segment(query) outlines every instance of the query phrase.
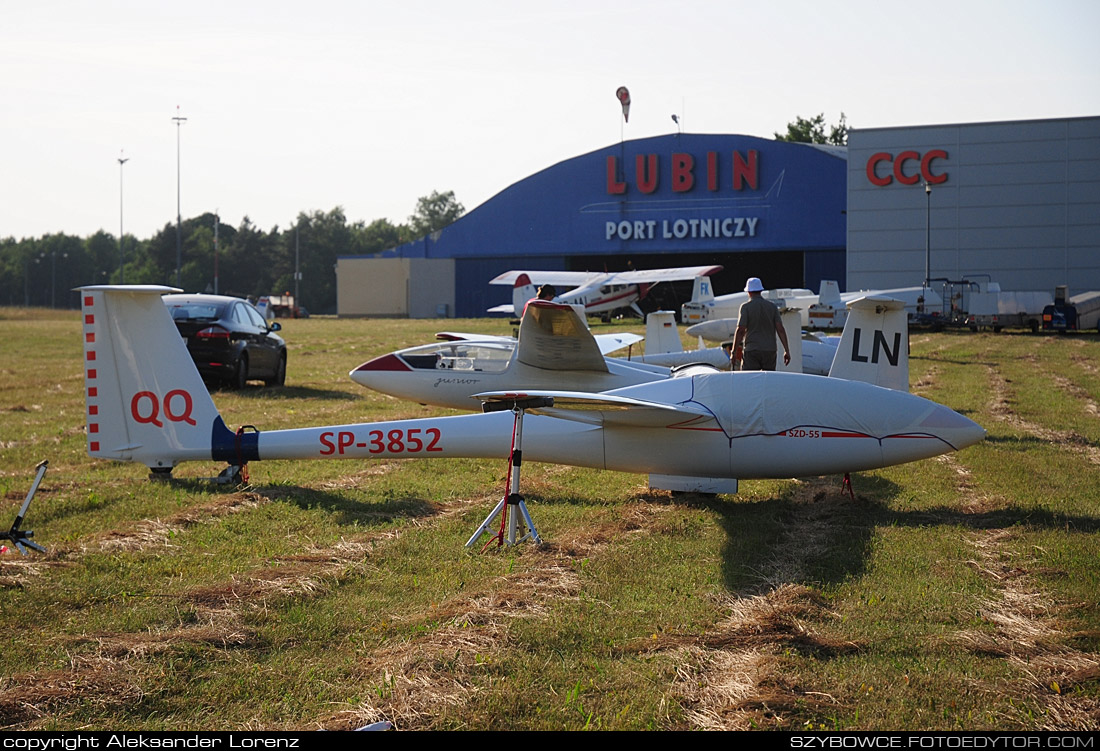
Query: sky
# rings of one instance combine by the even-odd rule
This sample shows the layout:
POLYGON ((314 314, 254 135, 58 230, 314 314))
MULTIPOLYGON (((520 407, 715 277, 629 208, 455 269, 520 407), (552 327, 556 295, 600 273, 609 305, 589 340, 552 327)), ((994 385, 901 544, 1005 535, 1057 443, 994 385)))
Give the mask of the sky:
POLYGON ((1094 0, 898 2, 875 0, 832 2, 556 0, 539 4, 514 0, 357 0, 191 0, 168 3, 160 0, 0 0, 0 237, 25 238, 60 232, 86 237, 100 230, 148 238, 181 215, 186 218, 217 210, 225 223, 238 227, 246 216, 261 230, 291 227, 300 211, 343 209, 349 221, 405 223, 420 196, 451 190, 469 211, 510 185, 566 159, 627 140, 676 132, 675 113, 684 132, 742 134, 770 138, 792 120, 822 113, 831 125, 844 113, 851 128, 1100 116, 1100 4, 1094 0), (631 92, 630 121, 624 124, 615 91, 624 84, 631 92))

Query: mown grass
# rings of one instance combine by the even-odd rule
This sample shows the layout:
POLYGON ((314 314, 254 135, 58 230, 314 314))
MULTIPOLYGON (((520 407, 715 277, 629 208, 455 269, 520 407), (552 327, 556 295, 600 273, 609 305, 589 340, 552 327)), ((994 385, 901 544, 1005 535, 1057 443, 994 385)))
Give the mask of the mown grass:
MULTIPOLYGON (((90 460, 85 453, 79 318, 72 313, 6 309, 0 313, 0 519, 13 517, 42 458, 51 465, 26 522, 49 554, 0 557, 0 722, 7 729, 232 729, 349 728, 385 717, 403 728, 458 729, 1097 729, 1100 703, 1100 512, 1100 363, 1097 337, 947 333, 914 335, 911 372, 914 391, 964 412, 988 429, 988 440, 955 456, 856 475, 854 501, 833 477, 743 483, 740 495, 715 498, 649 492, 641 476, 544 465, 524 465, 524 493, 546 545, 468 552, 462 545, 503 492, 506 461, 254 462, 248 489, 211 486, 218 465, 183 464, 169 483, 149 482, 142 467, 90 460)), ((371 356, 429 341, 438 328, 506 333, 501 321, 402 321, 317 318, 285 323, 290 355, 286 388, 214 392, 226 423, 264 429, 421 416, 439 411, 368 392, 348 380, 347 372, 371 356)))

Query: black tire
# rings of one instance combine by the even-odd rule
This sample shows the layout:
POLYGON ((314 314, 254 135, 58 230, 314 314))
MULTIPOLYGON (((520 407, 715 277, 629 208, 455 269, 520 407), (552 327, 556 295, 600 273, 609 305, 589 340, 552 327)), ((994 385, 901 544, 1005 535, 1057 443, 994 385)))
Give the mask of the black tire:
POLYGON ((248 375, 249 367, 247 355, 242 353, 236 364, 235 372, 228 381, 229 387, 236 390, 240 390, 245 388, 248 380, 248 375))
POLYGON ((265 384, 269 386, 282 386, 285 384, 286 370, 286 354, 284 353, 280 355, 275 374, 271 379, 265 379, 265 384))

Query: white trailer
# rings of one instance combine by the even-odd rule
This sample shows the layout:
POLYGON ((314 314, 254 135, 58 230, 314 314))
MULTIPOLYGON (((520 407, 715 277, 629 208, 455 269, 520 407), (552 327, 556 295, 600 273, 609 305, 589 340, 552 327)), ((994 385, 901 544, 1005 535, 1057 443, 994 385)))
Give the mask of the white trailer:
POLYGON ((1042 323, 1044 310, 1054 301, 1052 295, 1047 292, 1023 291, 1002 291, 996 282, 989 282, 983 291, 969 293, 967 323, 973 332, 987 327, 998 333, 1002 328, 1028 328, 1034 332, 1038 331, 1042 323))

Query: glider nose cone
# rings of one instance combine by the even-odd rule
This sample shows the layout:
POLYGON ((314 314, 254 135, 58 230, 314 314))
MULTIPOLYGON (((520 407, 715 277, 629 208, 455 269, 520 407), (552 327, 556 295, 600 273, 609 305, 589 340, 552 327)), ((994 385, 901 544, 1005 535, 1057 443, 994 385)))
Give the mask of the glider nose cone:
POLYGON ((373 389, 381 378, 397 372, 408 372, 412 370, 405 362, 395 355, 391 353, 373 359, 360 365, 348 374, 353 381, 373 389))
POLYGON ((977 443, 985 439, 986 435, 984 428, 968 418, 943 405, 939 405, 922 423, 922 428, 938 436, 958 450, 977 443))

